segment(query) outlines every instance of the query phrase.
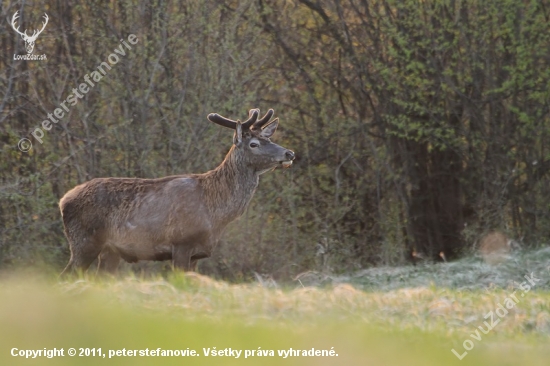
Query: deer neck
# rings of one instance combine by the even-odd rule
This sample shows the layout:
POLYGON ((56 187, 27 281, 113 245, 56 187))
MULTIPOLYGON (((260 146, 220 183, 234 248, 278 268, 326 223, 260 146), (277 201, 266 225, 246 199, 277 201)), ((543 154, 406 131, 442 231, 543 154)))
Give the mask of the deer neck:
POLYGON ((243 214, 255 191, 259 182, 259 174, 252 168, 247 165, 234 146, 233 145, 222 163, 215 169, 205 174, 203 188, 209 208, 215 218, 224 226, 237 217, 243 214))

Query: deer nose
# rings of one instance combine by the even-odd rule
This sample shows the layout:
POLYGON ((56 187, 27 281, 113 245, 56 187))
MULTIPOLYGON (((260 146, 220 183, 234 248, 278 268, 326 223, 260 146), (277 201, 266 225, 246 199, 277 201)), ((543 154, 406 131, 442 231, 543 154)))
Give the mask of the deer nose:
POLYGON ((294 160, 295 156, 294 152, 290 150, 287 150, 285 153, 285 157, 289 160, 294 160))

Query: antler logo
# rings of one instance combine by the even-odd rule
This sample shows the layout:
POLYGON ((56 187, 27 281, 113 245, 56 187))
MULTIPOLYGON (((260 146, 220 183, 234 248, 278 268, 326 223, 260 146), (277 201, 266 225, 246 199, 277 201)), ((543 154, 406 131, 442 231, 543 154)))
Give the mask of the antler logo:
POLYGON ((45 23, 44 21, 43 26, 40 31, 34 30, 31 36, 27 35, 27 29, 23 32, 19 32, 19 27, 16 28, 16 23, 15 25, 16 20, 19 16, 17 11, 12 18, 11 24, 14 30, 19 34, 20 34, 25 43, 25 47, 28 54, 32 53, 34 48, 35 42, 37 38, 42 32, 45 28, 48 22, 48 17, 46 13, 44 15, 45 23))

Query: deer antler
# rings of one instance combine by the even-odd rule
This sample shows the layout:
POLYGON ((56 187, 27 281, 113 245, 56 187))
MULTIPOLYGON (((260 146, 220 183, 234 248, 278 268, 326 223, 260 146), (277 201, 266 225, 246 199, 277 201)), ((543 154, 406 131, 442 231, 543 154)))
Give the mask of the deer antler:
POLYGON ((260 111, 257 107, 256 109, 251 109, 249 112, 249 119, 244 122, 243 123, 243 128, 245 129, 249 129, 256 121, 259 116, 260 111))
POLYGON ((269 120, 270 120, 274 113, 274 111, 273 109, 269 109, 267 113, 260 119, 257 121, 253 123, 251 130, 255 130, 256 131, 261 129, 264 125, 268 124, 269 120))
MULTIPOLYGON (((222 116, 216 113, 210 113, 207 117, 210 121, 222 126, 233 129, 236 129, 237 122, 222 116)), ((249 129, 251 125, 255 123, 258 117, 259 113, 259 109, 251 109, 249 112, 249 119, 242 123, 243 129, 249 129)))

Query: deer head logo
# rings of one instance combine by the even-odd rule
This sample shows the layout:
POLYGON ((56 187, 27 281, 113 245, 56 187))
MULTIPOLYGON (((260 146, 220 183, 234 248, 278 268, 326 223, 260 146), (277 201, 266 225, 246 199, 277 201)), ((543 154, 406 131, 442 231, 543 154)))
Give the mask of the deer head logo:
POLYGON ((45 28, 48 22, 48 17, 46 13, 44 15, 45 23, 44 21, 43 26, 40 31, 34 30, 31 36, 27 35, 26 30, 24 32, 20 32, 18 26, 17 29, 15 24, 16 20, 19 16, 17 11, 12 18, 11 24, 14 30, 19 34, 20 34, 25 43, 25 47, 28 54, 32 53, 34 48, 35 42, 37 38, 42 32, 45 28))

